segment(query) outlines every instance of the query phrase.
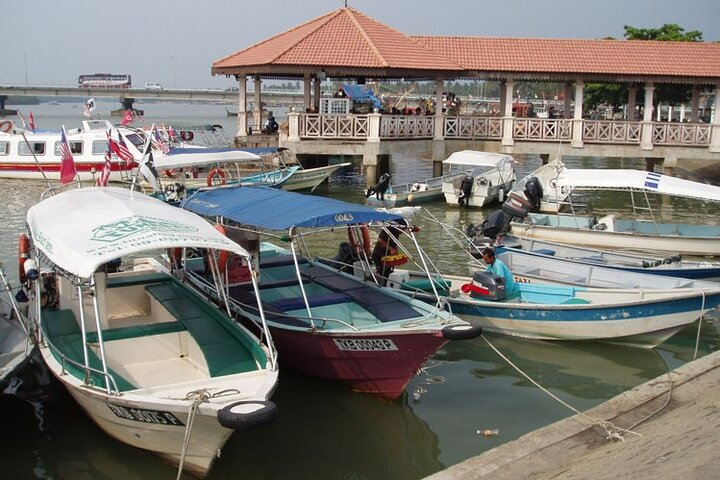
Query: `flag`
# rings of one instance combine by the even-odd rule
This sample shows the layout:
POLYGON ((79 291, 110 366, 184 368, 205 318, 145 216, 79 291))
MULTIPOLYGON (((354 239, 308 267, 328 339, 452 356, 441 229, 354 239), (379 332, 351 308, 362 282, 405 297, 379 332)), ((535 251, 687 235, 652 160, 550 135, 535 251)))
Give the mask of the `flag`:
POLYGON ((87 117, 91 117, 91 115, 95 110, 95 99, 93 98, 89 98, 85 103, 83 115, 87 117))
POLYGON ((176 137, 177 137, 176 133, 172 126, 168 126, 168 133, 169 141, 172 142, 176 141, 176 137))
POLYGON ((23 115, 19 110, 17 113, 21 121, 23 128, 27 130, 28 129, 28 125, 23 115))
POLYGON ((108 185, 112 167, 111 165, 112 151, 110 146, 111 144, 110 133, 108 130, 107 134, 108 142, 108 146, 106 150, 105 157, 105 162, 100 176, 96 182, 96 186, 106 186, 108 185))
POLYGON ((153 145, 164 153, 168 153, 170 150, 170 148, 162 139, 160 132, 153 126, 151 133, 152 141, 153 145))
POLYGON ((134 157, 127 147, 119 132, 118 131, 118 140, 117 142, 110 137, 109 138, 109 145, 113 153, 115 153, 120 159, 124 161, 127 166, 131 165, 134 161, 134 157))
POLYGON ((68 143, 64 126, 62 126, 60 148, 61 161, 60 176, 60 180, 62 184, 66 184, 72 182, 76 175, 76 171, 73 157, 68 143))
POLYGON ((126 125, 130 124, 133 120, 133 114, 132 109, 127 109, 123 118, 121 122, 121 125, 126 125))
POLYGON ((141 164, 139 168, 140 172, 156 192, 160 191, 158 180, 158 174, 155 168, 153 159, 152 152, 149 153, 145 160, 141 164))
POLYGON ((32 111, 30 111, 29 114, 29 120, 28 124, 31 131, 33 131, 35 130, 35 126, 34 117, 32 111))

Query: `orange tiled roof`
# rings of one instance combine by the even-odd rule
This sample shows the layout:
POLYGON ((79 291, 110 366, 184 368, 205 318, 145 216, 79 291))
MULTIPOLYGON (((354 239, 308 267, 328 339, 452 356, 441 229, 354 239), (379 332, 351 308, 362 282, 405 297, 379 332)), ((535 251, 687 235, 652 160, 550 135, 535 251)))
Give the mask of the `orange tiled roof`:
POLYGON ((213 71, 240 66, 265 65, 286 65, 305 66, 309 65, 356 68, 380 68, 443 70, 458 70, 462 68, 446 57, 436 53, 410 37, 391 28, 349 7, 343 7, 224 58, 213 63, 213 71))

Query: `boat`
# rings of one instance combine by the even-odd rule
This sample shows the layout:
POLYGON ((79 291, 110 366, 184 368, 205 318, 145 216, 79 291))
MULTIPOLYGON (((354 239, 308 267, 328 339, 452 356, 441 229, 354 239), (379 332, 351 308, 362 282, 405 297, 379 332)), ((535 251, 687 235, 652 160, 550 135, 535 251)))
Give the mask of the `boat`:
POLYGON ((497 202, 502 202, 505 198, 505 194, 511 190, 516 180, 514 169, 514 159, 509 155, 478 151, 465 150, 452 153, 443 163, 450 166, 450 171, 457 170, 464 170, 469 173, 454 176, 448 175, 443 178, 441 189, 448 204, 455 205, 481 208, 497 202))
MULTIPOLYGON (((3 299, 0 303, 0 392, 4 389, 13 377, 23 366, 33 353, 35 344, 35 335, 28 322, 27 318, 15 297, 15 293, 6 275, 4 266, 0 263, 0 277, 2 292, 7 295, 7 300, 3 299)), ((19 253, 24 256, 24 251, 19 253)))
POLYGON ((509 202, 511 197, 518 197, 530 203, 532 212, 539 212, 556 213, 563 208, 563 203, 571 193, 570 187, 557 184, 557 179, 561 173, 569 170, 558 156, 556 158, 541 166, 518 181, 513 188, 507 195, 509 202))
MULTIPOLYGON (((32 131, 14 127, 8 131, 0 131, 0 178, 48 180, 59 180, 61 163, 60 147, 61 131, 32 131)), ((71 150, 79 180, 94 180, 104 168, 107 145, 107 131, 115 139, 132 134, 132 130, 114 126, 107 120, 84 120, 79 128, 66 130, 68 144, 71 150)), ((128 172, 134 166, 112 156, 110 181, 121 181, 123 172, 128 172)), ((134 156, 136 161, 142 157, 140 151, 136 149, 134 156)))
MULTIPOLYGON (((449 340, 476 337, 481 331, 434 304, 412 299, 398 292, 372 285, 300 253, 308 234, 331 235, 333 229, 348 230, 348 238, 356 252, 369 257, 370 237, 367 224, 381 225, 403 221, 401 216, 333 199, 262 187, 203 189, 183 201, 181 207, 222 223, 222 228, 259 258, 257 273, 239 274, 229 292, 234 310, 251 325, 258 321, 256 297, 247 292, 246 278, 258 276, 260 286, 260 300, 267 313, 266 318, 283 365, 308 375, 341 382, 356 391, 376 394, 391 400, 399 398, 407 384, 428 358, 449 340), (260 239, 290 242, 288 248, 260 239)), ((195 258, 188 266, 188 277, 209 294, 217 295, 216 287, 200 272, 203 261, 195 258)))
POLYGON ((532 238, 604 249, 625 249, 643 251, 667 252, 673 254, 701 256, 720 256, 720 225, 695 225, 676 223, 664 223, 656 221, 655 210, 660 211, 659 206, 654 208, 651 200, 657 201, 662 196, 680 197, 700 202, 720 203, 720 187, 671 177, 653 172, 615 169, 603 170, 568 169, 560 173, 556 181, 558 187, 577 192, 596 192, 604 190, 630 193, 630 200, 636 219, 620 219, 613 212, 600 217, 576 215, 571 195, 568 202, 571 213, 565 215, 555 214, 529 213, 527 209, 518 208, 514 212, 515 220, 510 222, 510 233, 515 237, 532 238))
POLYGON ((526 255, 536 258, 551 258, 558 263, 596 267, 613 270, 618 280, 624 280, 626 273, 636 273, 677 278, 713 281, 720 281, 720 262, 714 261, 694 261, 688 260, 679 255, 660 256, 648 254, 634 254, 630 252, 601 250, 528 238, 518 238, 506 236, 496 248, 496 251, 507 250, 520 255, 526 255))
MULTIPOLYGON (((39 351, 48 369, 88 415, 107 434, 124 443, 153 452, 183 470, 203 478, 209 472, 221 448, 235 430, 264 424, 272 420, 277 410, 269 398, 278 380, 277 356, 266 328, 262 340, 233 320, 226 302, 220 309, 184 281, 180 260, 191 252, 211 249, 221 259, 229 256, 251 262, 248 252, 212 227, 206 220, 143 194, 119 187, 93 187, 63 191, 43 199, 27 211, 28 236, 32 247, 25 268, 29 280, 30 318, 39 331, 39 351)), ((209 255, 209 268, 217 273, 217 256, 209 255)), ((224 291, 221 276, 215 275, 220 291, 224 291)))
POLYGON ((283 147, 279 147, 274 153, 272 160, 272 165, 281 170, 287 170, 294 167, 298 167, 290 178, 286 181, 282 183, 281 188, 287 191, 303 191, 312 192, 335 172, 342 168, 350 166, 352 162, 346 162, 324 166, 309 168, 305 168, 298 160, 294 153, 283 147))

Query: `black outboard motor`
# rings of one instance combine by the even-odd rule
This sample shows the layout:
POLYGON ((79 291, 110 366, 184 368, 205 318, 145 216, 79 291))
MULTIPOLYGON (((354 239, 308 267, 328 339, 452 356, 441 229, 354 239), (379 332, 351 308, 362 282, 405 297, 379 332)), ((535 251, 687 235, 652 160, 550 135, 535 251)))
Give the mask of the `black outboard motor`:
POLYGON ((483 236, 495 240, 500 235, 505 233, 512 217, 502 210, 496 210, 489 215, 483 222, 481 226, 481 232, 483 236))
POLYGON ((537 177, 532 177, 527 180, 523 194, 530 203, 532 212, 539 212, 542 199, 543 195, 543 189, 541 183, 537 177))
POLYGON ((531 202, 521 195, 514 192, 511 192, 502 206, 502 210, 508 214, 511 218, 516 217, 525 218, 532 207, 531 202))
POLYGON ((375 194, 376 198, 380 200, 384 200, 384 195, 388 188, 392 176, 388 173, 381 174, 381 176, 375 186, 368 188, 365 195, 368 199, 371 195, 375 194))
POLYGON ((458 202, 459 206, 469 206, 469 199, 471 195, 474 179, 473 177, 468 175, 463 178, 461 182, 459 191, 458 196, 458 202))

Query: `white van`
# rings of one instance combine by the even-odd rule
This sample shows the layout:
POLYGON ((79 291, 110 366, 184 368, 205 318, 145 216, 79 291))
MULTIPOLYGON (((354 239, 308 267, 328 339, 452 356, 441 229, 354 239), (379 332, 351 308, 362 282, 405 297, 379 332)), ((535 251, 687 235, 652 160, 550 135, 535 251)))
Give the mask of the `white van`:
POLYGON ((163 88, 161 84, 154 82, 149 82, 145 83, 145 89, 150 90, 162 90, 163 88))

